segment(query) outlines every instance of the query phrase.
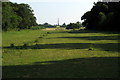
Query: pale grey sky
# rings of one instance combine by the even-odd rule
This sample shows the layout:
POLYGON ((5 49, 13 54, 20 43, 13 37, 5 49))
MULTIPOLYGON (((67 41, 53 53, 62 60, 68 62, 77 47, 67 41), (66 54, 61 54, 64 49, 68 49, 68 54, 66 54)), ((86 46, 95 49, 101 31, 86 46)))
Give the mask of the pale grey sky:
POLYGON ((30 5, 34 11, 34 13, 37 19, 37 23, 42 24, 46 22, 48 22, 50 24, 57 24, 57 20, 59 17, 60 24, 64 24, 62 23, 66 22, 64 23, 69 24, 70 22, 74 22, 72 23, 79 21, 81 22, 81 17, 84 13, 88 11, 93 7, 93 3, 99 1, 97 0, 9 0, 12 2, 22 3, 26 3, 30 5))

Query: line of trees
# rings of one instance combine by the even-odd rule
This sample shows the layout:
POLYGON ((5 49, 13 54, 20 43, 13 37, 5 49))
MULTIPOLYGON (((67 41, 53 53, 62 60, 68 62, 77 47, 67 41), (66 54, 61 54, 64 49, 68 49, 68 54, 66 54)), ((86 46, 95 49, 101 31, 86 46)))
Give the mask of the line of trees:
POLYGON ((75 22, 77 23, 71 23, 67 25, 66 24, 66 29, 78 29, 83 26, 82 25, 80 22, 75 22))
POLYGON ((23 4, 19 4, 10 2, 3 2, 2 5, 2 30, 5 31, 12 30, 13 29, 17 30, 24 29, 29 29, 32 27, 30 26, 34 26, 37 25, 36 21, 36 17, 34 16, 32 8, 27 4, 21 3, 23 4))
POLYGON ((116 31, 118 30, 120 23, 120 2, 96 2, 98 3, 94 3, 94 5, 92 9, 90 9, 92 10, 87 12, 81 17, 82 18, 80 19, 85 21, 81 24, 87 28, 85 29, 103 30, 110 30, 114 31, 112 30, 116 31))
MULTIPOLYGON (((86 27, 86 29, 103 30, 113 30, 111 31, 116 30, 114 31, 118 30, 119 27, 118 27, 120 19, 120 2, 96 2, 98 3, 94 3, 94 5, 92 9, 84 14, 81 18, 81 20, 84 20, 82 24, 78 22, 76 23, 71 23, 67 25, 65 24, 62 25, 62 27, 66 27, 66 29, 73 29, 80 28, 82 25, 86 27)), ((36 22, 36 17, 34 16, 32 8, 27 4, 21 3, 23 4, 19 4, 10 2, 3 2, 2 5, 2 30, 5 31, 11 30, 13 29, 17 30, 24 29, 29 29, 33 26, 37 26, 38 24, 36 22)), ((48 26, 55 27, 48 24, 44 24, 45 27, 50 27, 48 26)))

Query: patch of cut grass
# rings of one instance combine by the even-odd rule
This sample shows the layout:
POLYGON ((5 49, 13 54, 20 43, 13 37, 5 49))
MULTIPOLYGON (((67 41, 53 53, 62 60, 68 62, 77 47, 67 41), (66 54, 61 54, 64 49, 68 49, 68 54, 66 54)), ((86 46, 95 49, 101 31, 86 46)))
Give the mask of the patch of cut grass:
POLYGON ((3 46, 2 52, 3 52, 2 56, 3 62, 3 78, 117 78, 118 76, 118 61, 120 56, 119 55, 118 50, 120 49, 118 46, 119 42, 118 33, 94 31, 88 31, 84 30, 80 31, 60 30, 55 31, 37 30, 22 30, 20 31, 16 31, 4 32, 2 33, 3 39, 2 43, 3 42, 2 46, 3 46), (14 43, 14 46, 9 46, 14 43), (29 44, 25 46, 24 45, 24 44, 29 44), (92 48, 91 50, 89 49, 92 48))

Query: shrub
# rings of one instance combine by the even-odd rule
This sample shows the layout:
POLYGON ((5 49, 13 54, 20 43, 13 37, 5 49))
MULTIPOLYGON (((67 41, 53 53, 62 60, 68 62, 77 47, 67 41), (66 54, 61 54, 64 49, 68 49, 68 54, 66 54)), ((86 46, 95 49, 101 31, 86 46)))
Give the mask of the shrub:
POLYGON ((36 43, 40 41, 36 40, 34 42, 36 43))
POLYGON ((10 47, 14 47, 14 43, 12 43, 11 42, 10 47))
POLYGON ((26 43, 24 43, 23 46, 23 48, 27 49, 28 48, 28 44, 26 43))

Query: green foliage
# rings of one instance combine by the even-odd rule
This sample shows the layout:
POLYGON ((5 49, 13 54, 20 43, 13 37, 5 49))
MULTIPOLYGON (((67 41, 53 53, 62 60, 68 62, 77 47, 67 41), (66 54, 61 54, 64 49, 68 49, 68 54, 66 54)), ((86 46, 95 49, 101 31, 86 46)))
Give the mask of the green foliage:
POLYGON ((10 47, 13 47, 16 46, 12 43, 11 42, 10 47))
POLYGON ((98 25, 102 27, 103 26, 105 26, 106 20, 107 19, 106 15, 102 12, 100 12, 98 18, 99 16, 99 20, 98 25))
POLYGON ((78 29, 83 26, 82 25, 80 22, 75 22, 77 23, 71 23, 66 26, 66 29, 78 29))
POLYGON ((94 5, 92 9, 90 9, 92 10, 87 12, 81 17, 82 18, 80 19, 85 21, 82 23, 85 27, 86 26, 87 29, 103 30, 113 30, 117 31, 119 27, 117 26, 113 26, 115 25, 119 25, 120 16, 119 12, 120 14, 120 9, 119 5, 120 7, 120 2, 113 2, 115 3, 111 2, 106 3, 104 2, 96 2, 98 3, 94 3, 94 5))
POLYGON ((36 18, 34 16, 33 11, 29 5, 27 4, 19 4, 18 15, 22 17, 23 19, 21 23, 20 24, 20 28, 23 29, 30 29, 32 25, 33 26, 37 25, 36 22, 36 18))
POLYGON ((6 31, 14 29, 16 30, 19 29, 30 29, 31 27, 32 26, 37 25, 36 20, 36 18, 34 16, 33 11, 29 5, 27 4, 22 4, 24 3, 20 4, 9 2, 3 2, 2 5, 3 10, 2 8, 3 12, 2 10, 2 27, 3 31, 6 31))
POLYGON ((66 27, 67 26, 64 22, 61 27, 66 27))
POLYGON ((2 14, 2 29, 6 31, 12 29, 16 29, 19 24, 20 21, 21 23, 21 19, 22 20, 20 16, 16 15, 11 6, 12 3, 8 2, 6 2, 2 4, 3 8, 2 6, 3 9, 2 14))
POLYGON ((52 28, 56 26, 50 24, 46 22, 47 23, 45 23, 41 26, 44 26, 46 28, 52 28))

